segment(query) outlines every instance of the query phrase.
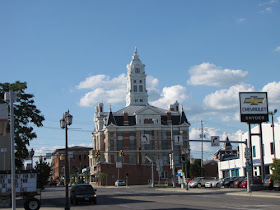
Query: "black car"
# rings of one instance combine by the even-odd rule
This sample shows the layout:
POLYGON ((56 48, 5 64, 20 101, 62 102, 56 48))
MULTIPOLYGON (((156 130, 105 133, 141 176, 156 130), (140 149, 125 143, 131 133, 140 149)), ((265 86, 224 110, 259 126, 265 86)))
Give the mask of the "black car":
POLYGON ((89 184, 75 184, 77 185, 73 185, 70 192, 70 200, 71 204, 78 204, 78 202, 85 201, 89 201, 87 202, 96 204, 96 189, 95 189, 89 184))
POLYGON ((217 188, 219 188, 223 187, 225 182, 231 178, 229 177, 225 177, 227 178, 222 178, 221 181, 219 181, 216 185, 217 188))
POLYGON ((231 178, 225 181, 224 183, 224 187, 228 187, 233 188, 234 186, 234 182, 240 178, 238 177, 231 177, 231 178))

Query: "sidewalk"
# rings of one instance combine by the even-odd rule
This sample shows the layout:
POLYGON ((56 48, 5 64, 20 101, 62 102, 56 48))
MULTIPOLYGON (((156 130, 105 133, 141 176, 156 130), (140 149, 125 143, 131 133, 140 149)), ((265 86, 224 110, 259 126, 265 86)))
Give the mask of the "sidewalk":
POLYGON ((280 191, 267 190, 259 191, 247 192, 246 189, 238 188, 189 188, 189 190, 184 189, 180 188, 155 188, 155 190, 164 191, 171 191, 194 194, 217 193, 217 194, 224 193, 225 195, 244 196, 260 197, 275 198, 280 198, 280 191))

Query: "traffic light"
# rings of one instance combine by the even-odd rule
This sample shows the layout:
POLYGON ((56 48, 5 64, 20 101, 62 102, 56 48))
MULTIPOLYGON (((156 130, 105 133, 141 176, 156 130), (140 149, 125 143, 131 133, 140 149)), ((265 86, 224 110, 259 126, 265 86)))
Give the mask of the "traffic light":
POLYGON ((124 154, 123 150, 120 150, 119 155, 119 157, 123 157, 124 155, 124 154))
POLYGON ((180 157, 181 163, 185 163, 186 162, 185 157, 185 155, 181 155, 180 157))
POLYGON ((100 153, 98 149, 95 154, 96 159, 97 158, 100 158, 100 153))

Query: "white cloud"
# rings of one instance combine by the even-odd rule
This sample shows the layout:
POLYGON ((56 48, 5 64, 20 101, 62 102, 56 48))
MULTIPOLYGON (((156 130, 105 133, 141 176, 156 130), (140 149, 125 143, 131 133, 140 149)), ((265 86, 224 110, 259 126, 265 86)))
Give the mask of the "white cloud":
POLYGON ((266 7, 264 11, 268 13, 272 13, 272 8, 271 7, 267 7, 267 9, 266 7))
POLYGON ((246 21, 246 18, 239 18, 237 21, 237 22, 242 23, 246 21))
POLYGON ((276 47, 274 51, 276 52, 280 52, 280 46, 276 47))
POLYGON ((243 82, 247 77, 248 73, 249 72, 240 70, 222 69, 222 68, 210 63, 201 63, 203 64, 192 66, 189 71, 190 77, 190 78, 187 83, 190 85, 197 85, 218 86, 228 86, 236 84, 243 82))
POLYGON ((270 109, 272 109, 276 108, 280 106, 280 82, 274 82, 276 81, 269 83, 263 87, 262 91, 268 93, 268 101, 270 109))
POLYGON ((224 110, 229 111, 233 110, 232 111, 237 109, 239 105, 239 92, 247 92, 254 91, 254 87, 250 85, 246 84, 240 84, 238 85, 232 86, 228 89, 224 89, 218 90, 216 92, 206 96, 203 101, 204 106, 206 110, 211 111, 222 111, 224 110))
POLYGON ((97 88, 112 89, 120 86, 123 87, 123 86, 126 87, 126 75, 124 74, 120 74, 119 76, 112 79, 109 78, 111 77, 104 75, 99 75, 91 76, 87 78, 83 81, 77 86, 77 89, 92 89, 97 88))
POLYGON ((155 101, 159 99, 160 97, 160 92, 158 88, 159 82, 160 81, 156 78, 152 76, 148 75, 146 80, 147 90, 148 88, 149 101, 155 101))
MULTIPOLYGON (((108 76, 104 75, 97 75, 91 76, 87 78, 76 86, 77 89, 92 89, 88 92, 80 99, 79 105, 81 106, 90 107, 94 106, 98 103, 101 102, 114 105, 120 105, 125 103, 126 92, 127 84, 127 79, 125 74, 120 74, 120 75, 112 79, 108 76)), ((158 79, 154 77, 149 75, 146 80, 147 88, 148 89, 149 101, 157 101, 160 97, 160 92, 157 87, 159 83, 158 79)))
POLYGON ((186 88, 182 86, 178 85, 174 85, 176 86, 166 87, 164 87, 161 94, 159 99, 150 103, 153 105, 167 109, 170 104, 174 104, 176 100, 180 103, 187 99, 186 88))

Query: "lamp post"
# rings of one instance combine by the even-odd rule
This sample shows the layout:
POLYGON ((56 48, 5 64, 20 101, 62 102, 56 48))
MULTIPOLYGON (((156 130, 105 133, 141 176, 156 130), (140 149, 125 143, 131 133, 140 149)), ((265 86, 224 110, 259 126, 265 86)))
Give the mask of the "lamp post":
POLYGON ((34 148, 32 148, 29 154, 30 154, 31 160, 31 169, 33 169, 33 157, 35 153, 33 149, 34 148))
POLYGON ((63 117, 60 121, 60 126, 63 130, 65 127, 65 178, 66 192, 65 197, 66 195, 65 206, 65 210, 66 210, 70 209, 69 200, 68 183, 69 185, 69 175, 68 158, 68 134, 67 136, 68 125, 69 127, 72 123, 73 116, 71 114, 70 116, 69 109, 68 111, 64 113, 63 117))
POLYGON ((13 90, 9 90, 9 92, 6 92, 4 96, 4 100, 9 103, 10 107, 10 128, 11 146, 11 182, 12 200, 12 209, 15 210, 16 208, 16 193, 15 180, 15 152, 14 133, 14 103, 16 100, 16 94, 13 90))
POLYGON ((151 187, 154 187, 154 173, 153 166, 154 160, 154 156, 145 156, 146 159, 150 161, 149 162, 153 165, 151 165, 152 169, 151 167, 152 172, 151 185, 151 187))
POLYGON ((277 111, 277 109, 273 109, 275 110, 273 112, 269 112, 269 116, 270 114, 272 118, 272 123, 271 128, 272 126, 273 140, 273 145, 274 159, 276 158, 275 145, 275 140, 274 125, 274 116, 277 111))
POLYGON ((173 131, 173 125, 171 121, 171 145, 172 155, 171 153, 172 161, 172 185, 174 189, 176 187, 175 182, 175 168, 174 153, 174 146, 173 131))

